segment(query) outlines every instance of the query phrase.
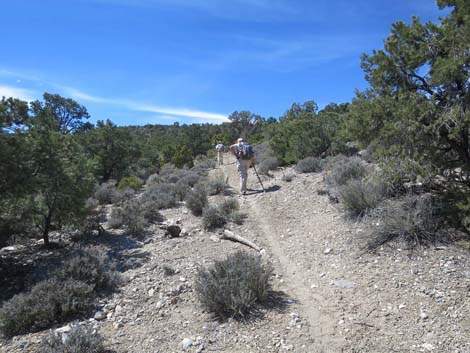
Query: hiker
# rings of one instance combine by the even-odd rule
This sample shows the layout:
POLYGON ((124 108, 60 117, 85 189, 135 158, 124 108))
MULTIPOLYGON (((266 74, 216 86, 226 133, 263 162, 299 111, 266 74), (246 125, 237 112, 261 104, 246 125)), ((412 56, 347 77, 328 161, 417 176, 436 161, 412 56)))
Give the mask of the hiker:
POLYGON ((215 148, 216 148, 217 154, 217 164, 220 165, 218 166, 223 165, 223 158, 224 146, 221 141, 219 141, 215 148))
POLYGON ((230 150, 237 159, 237 169, 239 173, 240 177, 240 193, 246 196, 247 186, 248 169, 255 163, 254 153, 252 147, 242 138, 237 139, 237 143, 230 146, 230 150))

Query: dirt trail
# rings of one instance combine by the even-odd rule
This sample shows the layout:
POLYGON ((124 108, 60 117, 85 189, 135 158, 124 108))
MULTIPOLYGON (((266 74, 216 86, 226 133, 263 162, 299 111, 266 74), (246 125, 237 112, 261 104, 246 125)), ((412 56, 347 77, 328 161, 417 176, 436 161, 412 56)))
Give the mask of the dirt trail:
MULTIPOLYGON (((302 316, 306 319, 310 327, 310 333, 313 339, 313 346, 309 348, 316 352, 339 352, 344 342, 342 338, 335 335, 336 321, 328 301, 322 294, 313 292, 311 288, 308 273, 299 268, 295 258, 289 258, 289 251, 279 237, 285 232, 297 231, 310 234, 311 230, 318 232, 326 228, 325 217, 321 214, 315 214, 310 220, 313 229, 297 229, 294 218, 298 209, 284 209, 282 213, 275 210, 283 207, 281 203, 276 203, 266 207, 266 200, 273 200, 268 194, 278 192, 277 186, 265 180, 267 193, 260 193, 261 187, 254 171, 250 168, 248 185, 249 189, 248 195, 240 197, 240 203, 249 216, 247 221, 252 231, 257 234, 258 240, 263 243, 267 251, 272 257, 272 261, 277 265, 276 272, 282 274, 284 286, 283 290, 297 302, 302 316)), ((239 190, 239 177, 235 164, 224 165, 223 171, 228 178, 230 186, 235 190, 239 190)), ((322 205, 312 203, 312 209, 316 209, 322 205)), ((228 163, 233 163, 235 158, 230 158, 228 163)), ((313 237, 319 235, 314 233, 313 237)))
MULTIPOLYGON (((288 170, 274 172, 272 177, 262 179, 267 192, 263 193, 254 172, 250 169, 248 184, 251 191, 239 198, 242 210, 249 214, 245 227, 245 235, 266 249, 281 280, 274 283, 297 303, 291 310, 298 310, 303 319, 309 323, 305 352, 350 352, 355 353, 400 352, 470 352, 470 299, 470 258, 464 249, 453 246, 436 245, 412 251, 406 249, 406 244, 389 244, 372 253, 363 251, 369 235, 367 224, 350 220, 345 217, 340 204, 332 204, 323 191, 325 187, 321 173, 297 174, 289 167, 288 170), (287 182, 282 180, 282 173, 293 173, 293 181, 287 182)), ((238 191, 239 180, 235 164, 222 167, 234 191, 238 191)))

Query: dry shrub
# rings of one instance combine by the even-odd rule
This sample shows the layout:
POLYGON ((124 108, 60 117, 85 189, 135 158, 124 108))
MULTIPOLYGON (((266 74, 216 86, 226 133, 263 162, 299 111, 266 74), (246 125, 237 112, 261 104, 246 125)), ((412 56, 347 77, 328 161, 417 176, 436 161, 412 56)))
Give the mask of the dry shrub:
POLYGON ((272 269, 270 265, 264 264, 260 256, 239 251, 221 261, 217 261, 207 269, 203 270, 199 270, 196 277, 195 290, 201 304, 205 309, 219 317, 233 317, 238 318, 243 317, 251 312, 256 304, 265 301, 270 287, 270 277, 272 273, 272 269))
POLYGON ((206 189, 208 194, 212 196, 215 195, 220 194, 224 192, 228 185, 226 184, 224 176, 220 175, 215 178, 209 179, 206 183, 206 189))
POLYGON ((33 287, 29 293, 16 295, 6 302, 0 310, 0 332, 7 337, 11 337, 16 335, 48 328, 53 325, 63 323, 89 311, 93 307, 94 293, 93 286, 87 284, 83 282, 71 279, 65 281, 61 281, 55 278, 40 282, 33 287))
POLYGON ((215 206, 209 206, 205 208, 204 207, 202 215, 203 219, 202 218, 203 227, 206 229, 213 229, 223 227, 227 222, 227 218, 222 212, 219 207, 215 206))
POLYGON ((369 243, 369 248, 374 249, 388 242, 396 240, 404 241, 409 246, 413 247, 434 242, 441 236, 445 235, 441 227, 442 222, 439 216, 439 209, 434 202, 430 194, 420 195, 408 195, 400 200, 391 200, 387 202, 380 208, 375 211, 371 216, 372 221, 374 225, 373 238, 369 243))
POLYGON ((90 324, 86 324, 84 325, 74 325, 68 333, 63 336, 60 334, 52 332, 44 338, 41 344, 41 353, 105 353, 106 351, 103 343, 103 339, 90 324))
POLYGON ((300 173, 310 173, 319 172, 321 171, 323 167, 323 163, 321 159, 314 157, 308 157, 299 161, 298 162, 295 168, 296 171, 300 173))
POLYGON ((257 163, 257 170, 260 174, 265 175, 269 175, 269 172, 275 170, 279 167, 279 163, 276 157, 269 157, 257 163))
POLYGON ((370 179, 366 180, 362 179, 351 179, 344 185, 339 186, 339 194, 345 208, 351 216, 359 217, 365 215, 366 212, 377 207, 384 199, 386 194, 386 188, 383 183, 376 179, 370 179))
POLYGON ((203 209, 207 206, 208 202, 207 192, 204 186, 198 184, 195 188, 188 193, 186 197, 186 206, 194 215, 199 216, 203 213, 203 209))

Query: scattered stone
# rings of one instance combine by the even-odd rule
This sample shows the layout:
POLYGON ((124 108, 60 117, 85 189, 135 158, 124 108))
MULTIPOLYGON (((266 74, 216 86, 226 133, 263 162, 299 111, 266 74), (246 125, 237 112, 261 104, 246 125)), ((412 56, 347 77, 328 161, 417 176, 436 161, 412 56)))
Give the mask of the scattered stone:
POLYGON ((433 345, 429 343, 426 343, 422 344, 422 346, 425 350, 430 351, 434 350, 435 349, 434 345, 433 345))
POLYGON ((324 250, 324 254, 327 255, 331 253, 332 249, 330 248, 328 248, 324 250))
POLYGON ((181 341, 180 345, 183 349, 184 350, 185 350, 192 346, 193 345, 193 341, 189 338, 186 338, 181 341))
POLYGON ((121 305, 116 305, 114 312, 115 312, 115 315, 119 315, 122 314, 123 309, 121 305))
POLYGON ((155 293, 155 289, 153 288, 151 288, 148 292, 148 296, 151 297, 153 297, 155 293))
POLYGON ((341 280, 336 280, 332 281, 332 284, 338 287, 345 288, 351 288, 355 287, 355 283, 347 280, 345 280, 339 279, 341 280))
POLYGON ((219 236, 215 235, 211 235, 210 238, 211 241, 216 242, 220 242, 221 240, 219 236))
POLYGON ((106 317, 105 313, 101 311, 99 311, 95 313, 94 318, 95 320, 100 321, 105 319, 106 317))

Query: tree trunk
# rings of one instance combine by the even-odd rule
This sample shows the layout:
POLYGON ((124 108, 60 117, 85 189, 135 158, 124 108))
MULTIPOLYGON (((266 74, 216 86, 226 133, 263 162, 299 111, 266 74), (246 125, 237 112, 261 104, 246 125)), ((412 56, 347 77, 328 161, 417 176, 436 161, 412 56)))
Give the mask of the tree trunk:
POLYGON ((45 220, 43 232, 43 236, 44 244, 45 247, 49 247, 50 243, 48 234, 50 229, 51 223, 52 213, 50 210, 45 220))

